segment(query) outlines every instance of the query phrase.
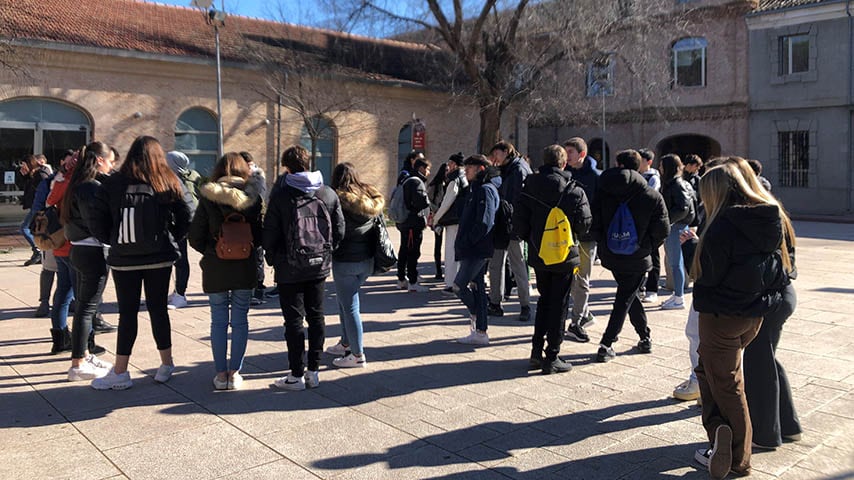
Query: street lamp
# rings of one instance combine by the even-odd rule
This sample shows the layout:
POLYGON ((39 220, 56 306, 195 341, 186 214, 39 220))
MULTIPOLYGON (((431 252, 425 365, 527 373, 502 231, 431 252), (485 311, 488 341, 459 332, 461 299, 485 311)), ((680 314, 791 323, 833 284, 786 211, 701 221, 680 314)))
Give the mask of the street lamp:
POLYGON ((602 117, 601 122, 602 128, 601 151, 603 167, 608 168, 608 162, 606 136, 606 123, 605 98, 609 93, 613 94, 613 86, 612 57, 615 52, 605 52, 594 61, 594 67, 596 67, 594 82, 597 86, 602 99, 602 117))
POLYGON ((220 44, 219 28, 225 25, 226 14, 224 10, 224 0, 221 0, 221 9, 217 11, 213 4, 213 0, 192 0, 191 6, 199 8, 207 11, 205 16, 206 22, 214 28, 215 38, 216 66, 217 106, 218 147, 218 157, 222 157, 224 152, 223 145, 222 106, 222 92, 221 69, 220 44))

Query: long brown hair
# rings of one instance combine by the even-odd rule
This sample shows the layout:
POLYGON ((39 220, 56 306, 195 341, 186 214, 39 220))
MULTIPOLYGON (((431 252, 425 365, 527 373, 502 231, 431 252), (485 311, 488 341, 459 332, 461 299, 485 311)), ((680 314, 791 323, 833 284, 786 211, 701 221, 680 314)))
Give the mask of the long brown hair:
POLYGON ((99 174, 99 158, 107 158, 111 152, 110 147, 104 143, 99 141, 95 141, 81 148, 77 153, 78 159, 65 191, 60 209, 60 217, 61 223, 66 224, 70 219, 73 193, 77 186, 93 179, 99 174))
POLYGON ((358 177, 357 171, 354 165, 349 162, 342 162, 335 167, 332 174, 331 185, 334 190, 342 192, 349 192, 357 194, 371 196, 375 189, 361 181, 358 177))
POLYGON ((156 192, 165 194, 174 200, 181 199, 183 195, 183 191, 180 181, 168 165, 164 151, 158 140, 149 136, 140 136, 135 139, 128 152, 127 156, 120 169, 119 173, 127 177, 149 184, 156 192))
POLYGON ((248 164, 242 155, 236 152, 229 152, 222 156, 214 167, 211 176, 212 181, 217 182, 220 178, 230 176, 242 178, 244 181, 248 178, 251 172, 248 164))

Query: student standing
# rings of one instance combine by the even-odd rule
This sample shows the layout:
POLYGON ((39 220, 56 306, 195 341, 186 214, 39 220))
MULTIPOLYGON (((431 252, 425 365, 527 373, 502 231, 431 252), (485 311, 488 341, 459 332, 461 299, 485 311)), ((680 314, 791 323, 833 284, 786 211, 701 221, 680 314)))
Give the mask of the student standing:
POLYGON ((119 309, 119 321, 115 365, 106 376, 93 380, 92 387, 98 390, 123 390, 132 386, 128 365, 137 334, 141 292, 144 287, 147 308, 154 337, 161 363, 154 377, 155 381, 162 383, 169 380, 174 370, 172 354, 171 329, 167 301, 173 265, 179 256, 177 241, 185 239, 190 221, 187 193, 168 165, 165 153, 157 140, 149 135, 136 138, 118 172, 106 179, 96 198, 96 216, 93 222, 94 233, 101 242, 110 245, 107 262, 111 267, 119 309))
POLYGON ((661 304, 662 310, 685 309, 683 298, 686 280, 686 270, 683 257, 680 236, 687 231, 696 214, 694 203, 693 190, 689 183, 682 179, 683 167, 679 156, 672 154, 661 157, 661 168, 662 182, 661 193, 668 211, 668 216, 671 222, 669 234, 664 243, 666 258, 669 265, 674 290, 673 295, 661 304))
POLYGON ((447 164, 447 180, 444 196, 438 209, 434 216, 434 229, 442 228, 445 236, 444 247, 445 269, 445 288, 443 292, 447 294, 453 294, 453 283, 459 268, 459 263, 455 258, 454 250, 462 204, 469 187, 463 168, 464 155, 460 152, 450 156, 447 164))
MULTIPOLYGON (((198 204, 198 189, 202 179, 199 173, 189 167, 190 160, 184 153, 177 151, 171 151, 166 154, 168 165, 181 181, 184 187, 190 195, 185 195, 192 216, 198 204)), ((175 291, 168 296, 168 309, 174 309, 187 307, 186 291, 190 274, 190 267, 187 252, 187 239, 177 241, 180 255, 174 266, 175 276, 175 291)))
POLYGON ((417 268, 423 237, 423 232, 426 227, 426 218, 429 211, 429 200, 426 189, 426 181, 430 174, 431 163, 426 159, 419 157, 414 160, 413 168, 401 184, 404 204, 408 212, 407 218, 396 225, 401 237, 401 243, 398 255, 397 285, 399 289, 406 290, 410 292, 427 292, 427 287, 419 284, 419 277, 417 268))

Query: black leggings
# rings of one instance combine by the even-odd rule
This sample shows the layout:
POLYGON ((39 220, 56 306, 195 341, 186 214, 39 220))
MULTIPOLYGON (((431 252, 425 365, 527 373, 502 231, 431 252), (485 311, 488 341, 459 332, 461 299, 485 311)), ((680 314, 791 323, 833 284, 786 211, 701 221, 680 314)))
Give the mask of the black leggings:
POLYGON ((167 299, 172 267, 127 271, 113 270, 113 274, 119 310, 119 317, 117 347, 117 355, 130 355, 137 336, 139 311, 141 294, 141 287, 145 287, 146 306, 149 313, 152 331, 158 350, 163 350, 171 348, 171 328, 167 305, 167 299))
POLYGON ((70 252, 70 261, 77 279, 74 292, 77 304, 72 324, 72 358, 79 359, 84 357, 88 347, 88 340, 92 327, 92 322, 101 302, 107 276, 107 268, 104 256, 103 247, 73 245, 70 252))

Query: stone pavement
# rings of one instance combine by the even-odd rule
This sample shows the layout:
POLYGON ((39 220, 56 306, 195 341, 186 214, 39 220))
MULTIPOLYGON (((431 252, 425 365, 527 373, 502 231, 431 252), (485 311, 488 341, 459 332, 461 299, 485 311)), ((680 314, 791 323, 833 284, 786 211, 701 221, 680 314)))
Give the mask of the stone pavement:
MULTIPOLYGON (((416 478, 471 479, 708 478, 692 461, 693 451, 705 444, 697 406, 668 398, 674 386, 688 376, 687 342, 683 334, 686 312, 650 310, 654 352, 649 355, 633 355, 634 332, 624 329, 616 360, 607 364, 590 363, 607 316, 614 284, 606 270, 595 268, 593 306, 599 321, 590 329, 594 343, 564 343, 564 354, 576 367, 570 374, 543 376, 526 371, 531 327, 508 316, 490 321, 491 346, 477 349, 451 342, 469 330, 462 306, 456 299, 442 296, 437 285, 422 295, 394 291, 392 275, 372 278, 362 291, 368 369, 339 370, 324 356, 320 388, 297 393, 277 391, 269 385, 287 369, 277 301, 250 310, 250 344, 243 372, 247 381, 243 391, 215 392, 210 382, 214 373, 209 348, 209 313, 197 271, 190 280, 190 307, 172 314, 176 374, 168 384, 158 385, 151 380, 159 362, 149 330, 141 327, 132 363, 133 389, 119 392, 95 392, 87 384, 66 382, 67 356, 49 356, 49 320, 30 317, 37 301, 38 267, 19 267, 29 252, 18 248, 0 259, 0 478, 120 478, 209 479, 416 478)), ((798 222, 799 307, 786 326, 778 356, 788 370, 805 433, 803 441, 754 455, 754 478, 854 478, 854 364, 854 230, 851 226, 798 222)), ((327 346, 341 334, 333 295, 327 296, 327 346)), ((104 308, 108 321, 117 322, 114 291, 109 285, 104 308)), ((101 343, 113 351, 116 334, 99 336, 101 343)), ((426 254, 421 272, 432 274, 426 254)), ((512 301, 506 309, 519 312, 512 301)))

